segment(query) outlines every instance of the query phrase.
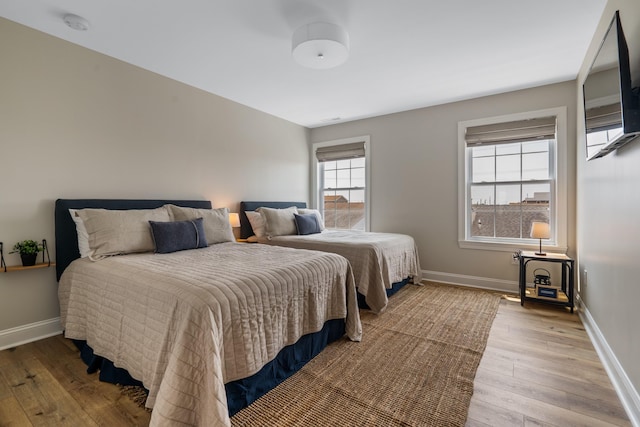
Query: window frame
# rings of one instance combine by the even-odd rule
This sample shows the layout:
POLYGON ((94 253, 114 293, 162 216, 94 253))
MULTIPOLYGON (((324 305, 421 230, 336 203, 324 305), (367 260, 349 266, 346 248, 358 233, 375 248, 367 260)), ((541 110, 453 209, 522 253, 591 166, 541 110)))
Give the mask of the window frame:
POLYGON ((321 163, 317 161, 316 150, 321 147, 334 146, 342 145, 359 142, 363 142, 365 149, 365 182, 364 193, 365 215, 365 231, 370 231, 370 222, 371 218, 370 211, 370 182, 371 184, 370 173, 371 154, 370 145, 370 137, 367 135, 364 136, 354 137, 328 141, 311 143, 311 154, 312 188, 311 193, 312 195, 311 206, 323 212, 323 193, 321 163))
MULTIPOLYGON (((470 203, 470 150, 468 150, 465 137, 466 129, 471 127, 554 116, 556 117, 556 133, 555 150, 550 150, 550 181, 555 183, 550 190, 549 213, 552 238, 543 243, 543 247, 553 251, 566 252, 567 248, 567 168, 560 165, 567 165, 567 107, 555 107, 547 109, 486 118, 462 121, 458 123, 458 243, 460 248, 502 251, 510 252, 521 249, 530 250, 538 248, 539 240, 530 238, 514 239, 504 239, 489 237, 471 237, 469 217, 471 208, 470 203)), ((530 181, 513 181, 526 185, 530 181)), ((499 182, 494 185, 504 184, 499 182)))

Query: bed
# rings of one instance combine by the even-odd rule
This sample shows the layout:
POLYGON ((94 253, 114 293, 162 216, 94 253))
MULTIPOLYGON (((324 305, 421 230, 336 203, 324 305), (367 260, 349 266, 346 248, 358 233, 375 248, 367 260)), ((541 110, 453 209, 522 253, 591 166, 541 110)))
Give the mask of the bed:
MULTIPOLYGON (((388 304, 388 297, 408 283, 420 284, 421 272, 417 248, 412 237, 402 234, 367 232, 348 230, 325 230, 322 224, 320 214, 317 210, 307 209, 305 202, 288 202, 242 201, 240 207, 241 238, 264 244, 322 251, 339 254, 347 258, 352 265, 358 293, 358 300, 361 307, 370 309, 377 314, 383 312, 388 304), (305 213, 301 216, 317 216, 319 231, 301 235, 297 221, 293 228, 288 229, 284 221, 292 221, 284 216, 287 209, 305 213), (280 221, 278 228, 282 230, 270 236, 266 229, 256 233, 248 216, 257 210, 261 210, 263 222, 266 214, 271 215, 271 220, 280 221)), ((263 224, 269 228, 268 220, 263 224)), ((302 219, 297 215, 295 221, 302 219)))
MULTIPOLYGON (((168 204, 184 209, 211 210, 210 202, 172 200, 71 200, 59 199, 55 209, 57 266, 61 320, 66 336, 80 343, 83 354, 108 371, 113 370, 117 381, 138 380, 148 389, 147 407, 153 408, 151 424, 230 425, 230 415, 247 405, 301 367, 331 341, 345 335, 355 341, 360 340, 362 331, 358 313, 353 276, 348 261, 342 257, 315 251, 311 252, 226 241, 197 248, 163 253, 144 252, 101 257, 97 248, 82 258, 75 223, 68 209, 79 209, 88 228, 96 226, 86 215, 105 213, 87 210, 105 208, 110 216, 141 214, 145 218, 168 204)), ((153 221, 155 250, 160 250, 159 236, 154 227, 159 221, 153 221)), ((197 230, 201 223, 194 217, 187 221, 197 230)), ((98 234, 89 233, 94 245, 98 234)))

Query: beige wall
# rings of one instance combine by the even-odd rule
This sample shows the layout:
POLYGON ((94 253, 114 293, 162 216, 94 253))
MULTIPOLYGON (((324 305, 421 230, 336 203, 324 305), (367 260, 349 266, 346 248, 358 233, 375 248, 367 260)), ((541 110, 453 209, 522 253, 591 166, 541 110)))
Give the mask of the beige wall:
MULTIPOLYGON (((577 205, 579 270, 581 279, 580 296, 600 333, 605 351, 610 351, 628 377, 632 385, 627 391, 629 395, 635 394, 636 422, 640 423, 640 320, 638 305, 640 298, 640 264, 638 256, 640 245, 640 224, 638 217, 640 210, 640 137, 608 156, 587 162, 585 158, 585 145, 582 92, 578 90, 577 104, 579 108, 577 125, 578 133, 577 170, 578 201, 577 205)), ((636 72, 640 73, 640 3, 636 0, 609 0, 577 80, 580 88, 607 28, 616 10, 620 10, 621 20, 636 72)))
MULTIPOLYGON (((0 18, 0 170, 2 177, 0 188, 0 241, 5 243, 5 259, 9 265, 20 264, 19 256, 6 254, 17 240, 45 238, 54 247, 53 208, 56 198, 195 198, 212 200, 215 207, 225 206, 235 210, 242 199, 308 200, 308 129, 193 88, 0 18)), ((53 269, 0 274, 0 348, 3 331, 58 316, 57 286, 53 269)))
MULTIPOLYGON (((46 238, 53 247, 53 203, 56 198, 110 197, 135 198, 210 198, 216 206, 235 208, 241 199, 308 200, 309 164, 307 141, 317 142, 370 134, 372 167, 371 224, 373 231, 394 231, 412 234, 419 244, 423 269, 461 283, 497 283, 514 286, 518 269, 509 263, 509 253, 458 248, 457 239, 457 122, 567 105, 568 121, 578 125, 569 127, 567 173, 568 179, 569 252, 576 254, 576 235, 573 224, 578 223, 578 250, 582 300, 637 391, 640 387, 640 370, 637 361, 640 351, 640 315, 634 305, 640 300, 637 213, 640 209, 637 185, 640 180, 640 141, 635 141, 611 156, 585 163, 580 85, 614 10, 620 9, 628 40, 640 40, 640 4, 635 0, 610 0, 576 83, 569 82, 325 127, 309 130, 29 29, 0 18, 0 169, 3 179, 0 188, 0 239, 8 250, 17 240, 46 238), (576 212, 575 194, 576 158, 578 199, 576 212)), ((0 274, 0 336, 3 331, 56 317, 58 310, 54 269, 0 274)), ((5 255, 9 264, 19 263, 17 255, 5 255)))
POLYGON ((516 290, 518 270, 516 265, 511 265, 511 252, 462 249, 458 245, 458 122, 469 120, 566 106, 570 125, 568 131, 568 162, 558 167, 566 169, 568 177, 569 209, 568 215, 570 227, 568 238, 570 251, 575 251, 575 235, 574 231, 575 205, 573 198, 575 191, 575 103, 576 91, 574 81, 394 114, 311 130, 311 142, 317 142, 366 135, 371 136, 371 230, 406 233, 414 236, 419 247, 422 269, 428 271, 427 276, 458 283, 516 290))

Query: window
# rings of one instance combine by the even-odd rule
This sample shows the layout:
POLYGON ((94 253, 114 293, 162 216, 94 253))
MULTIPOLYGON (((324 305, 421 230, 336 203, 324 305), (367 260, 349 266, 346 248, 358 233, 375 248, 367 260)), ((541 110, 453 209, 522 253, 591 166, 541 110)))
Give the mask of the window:
POLYGON ((368 208, 367 204, 368 196, 368 138, 355 138, 351 139, 313 144, 313 155, 316 187, 318 196, 315 204, 322 212, 326 228, 335 229, 368 230, 368 208))
POLYGON ((517 115, 501 118, 460 123, 461 182, 459 240, 462 247, 501 247, 507 251, 537 243, 530 235, 532 221, 550 223, 551 237, 544 245, 555 247, 566 245, 566 211, 564 173, 559 177, 557 167, 559 141, 564 139, 566 122, 564 109, 554 109, 525 115, 517 115))

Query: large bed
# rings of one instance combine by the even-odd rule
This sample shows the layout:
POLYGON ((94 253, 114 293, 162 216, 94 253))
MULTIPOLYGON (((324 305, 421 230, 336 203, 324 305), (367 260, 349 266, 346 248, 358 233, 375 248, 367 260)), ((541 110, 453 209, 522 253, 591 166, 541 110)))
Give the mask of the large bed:
MULTIPOLYGON (((148 391, 147 407, 153 408, 151 424, 230 425, 230 415, 245 406, 306 363, 331 341, 343 336, 359 341, 362 333, 358 312, 351 266, 343 257, 325 253, 262 245, 247 245, 226 241, 198 248, 164 253, 145 252, 114 256, 80 256, 76 226, 68 209, 79 209, 86 224, 92 209, 105 208, 130 212, 157 211, 167 204, 208 210, 212 205, 204 201, 126 200, 61 200, 56 201, 56 242, 61 320, 66 336, 84 344, 83 353, 96 356, 143 384, 148 391)), ((153 234, 158 252, 159 235, 153 234)))
POLYGON ((265 214, 274 214, 277 220, 284 218, 280 213, 275 213, 274 210, 283 211, 294 208, 296 212, 305 212, 304 216, 315 215, 321 220, 320 213, 306 208, 306 203, 298 202, 242 201, 240 207, 241 238, 265 244, 302 249, 316 250, 339 254, 347 258, 352 266, 361 307, 369 308, 376 313, 383 313, 388 303, 388 297, 408 283, 420 284, 421 274, 418 252, 413 237, 404 234, 367 232, 348 230, 329 230, 319 225, 320 232, 301 235, 292 227, 293 233, 271 235, 266 231, 257 236, 248 215, 257 210, 261 212, 267 228, 269 221, 265 214), (271 212, 264 212, 266 207, 271 212))

